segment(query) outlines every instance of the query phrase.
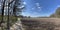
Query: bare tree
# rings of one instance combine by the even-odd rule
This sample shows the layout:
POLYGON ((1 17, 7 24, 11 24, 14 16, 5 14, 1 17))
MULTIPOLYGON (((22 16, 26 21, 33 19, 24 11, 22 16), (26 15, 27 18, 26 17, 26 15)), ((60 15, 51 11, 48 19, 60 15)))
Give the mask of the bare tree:
MULTIPOLYGON (((12 7, 9 5, 14 5, 12 6, 13 14, 16 18, 17 21, 17 16, 19 16, 19 14, 21 14, 22 10, 22 9, 25 7, 21 5, 23 5, 21 1, 22 0, 12 0, 8 5, 8 7, 12 7), (21 8, 21 6, 22 6, 22 7, 21 8), (20 12, 20 13, 19 13, 19 12, 20 12)), ((8 26, 9 22, 9 17, 10 13, 9 10, 11 9, 8 9, 8 17, 7 26, 9 30, 9 24, 8 26)))
POLYGON ((3 30, 2 22, 3 23, 4 22, 3 19, 4 15, 4 11, 5 1, 7 0, 2 0, 2 9, 1 7, 2 13, 2 19, 0 23, 1 27, 2 25, 2 30, 3 30))
MULTIPOLYGON (((11 16, 11 14, 14 15, 16 18, 18 15, 21 14, 22 10, 24 8, 24 6, 22 6, 23 4, 22 4, 21 0, 3 0, 1 11, 2 10, 2 19, 0 23, 0 26, 4 21, 3 21, 4 19, 3 18, 6 15, 9 17, 7 18, 7 30, 9 30, 10 29, 10 16, 11 16), (5 10, 5 7, 6 7, 6 9, 8 9, 8 10, 5 10), (6 4, 6 2, 9 4, 6 4), (8 11, 7 13, 6 11, 8 11), (6 14, 4 15, 4 13, 6 14), (9 7, 7 8, 7 7, 9 7), (5 12, 4 11, 5 10, 5 12), (7 1, 8 1, 8 2, 7 1), (7 7, 6 6, 7 6, 7 7), (22 7, 21 6, 22 6, 22 7), (5 12, 6 12, 6 13, 5 12)), ((2 30, 3 30, 3 27, 2 30)))

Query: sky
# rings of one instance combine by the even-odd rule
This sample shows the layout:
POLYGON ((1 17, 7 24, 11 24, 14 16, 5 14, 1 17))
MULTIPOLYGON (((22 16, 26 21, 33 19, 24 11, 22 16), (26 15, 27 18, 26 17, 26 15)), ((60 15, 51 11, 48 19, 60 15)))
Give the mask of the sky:
POLYGON ((54 13, 55 13, 56 10, 59 6, 60 8, 60 0, 23 0, 25 5, 25 8, 23 12, 22 11, 22 15, 27 16, 36 17, 40 17, 49 16, 54 13))

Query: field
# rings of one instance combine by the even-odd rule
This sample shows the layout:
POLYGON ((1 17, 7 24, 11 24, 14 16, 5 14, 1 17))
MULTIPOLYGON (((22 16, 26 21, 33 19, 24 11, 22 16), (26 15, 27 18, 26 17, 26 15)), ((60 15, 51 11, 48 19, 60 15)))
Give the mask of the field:
POLYGON ((17 21, 11 28, 13 29, 11 30, 16 30, 14 29, 19 30, 17 29, 22 30, 20 29, 27 30, 60 30, 60 18, 22 18, 22 19, 17 21))
POLYGON ((60 18, 24 18, 20 21, 22 21, 23 28, 26 30, 60 30, 60 18))

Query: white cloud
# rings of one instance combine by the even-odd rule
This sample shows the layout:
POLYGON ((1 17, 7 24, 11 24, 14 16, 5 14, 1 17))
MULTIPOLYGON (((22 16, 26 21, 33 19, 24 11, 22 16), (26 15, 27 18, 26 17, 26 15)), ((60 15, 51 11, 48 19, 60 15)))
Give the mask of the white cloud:
POLYGON ((38 3, 36 3, 36 7, 39 9, 41 9, 40 4, 38 3))
POLYGON ((36 3, 36 6, 40 6, 39 3, 36 3))
POLYGON ((60 5, 59 5, 56 7, 60 7, 60 5))
POLYGON ((26 2, 23 2, 23 4, 26 4, 26 2))
POLYGON ((42 7, 37 7, 38 10, 36 10, 40 12, 42 9, 42 7))
POLYGON ((40 9, 42 7, 37 7, 40 9))

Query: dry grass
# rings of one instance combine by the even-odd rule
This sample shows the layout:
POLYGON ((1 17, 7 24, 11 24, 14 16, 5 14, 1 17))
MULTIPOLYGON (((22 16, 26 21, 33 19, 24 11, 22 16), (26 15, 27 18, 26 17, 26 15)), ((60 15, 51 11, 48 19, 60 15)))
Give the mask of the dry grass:
POLYGON ((21 20, 23 25, 24 28, 25 26, 25 30, 60 30, 60 19, 58 18, 25 18, 21 20))

